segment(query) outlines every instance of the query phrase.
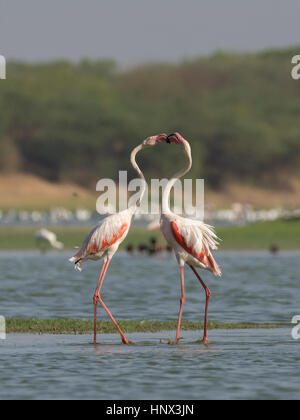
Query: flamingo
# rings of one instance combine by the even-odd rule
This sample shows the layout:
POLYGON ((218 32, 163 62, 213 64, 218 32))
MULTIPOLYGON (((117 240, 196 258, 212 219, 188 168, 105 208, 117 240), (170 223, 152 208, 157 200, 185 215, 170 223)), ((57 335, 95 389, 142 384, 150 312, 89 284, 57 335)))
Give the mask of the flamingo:
POLYGON ((176 181, 187 173, 191 169, 192 163, 191 148, 189 143, 179 133, 175 132, 167 137, 166 142, 171 143, 175 143, 180 145, 187 159, 187 166, 170 179, 164 191, 162 201, 162 210, 160 222, 160 228, 166 240, 173 249, 180 268, 181 288, 181 295, 177 329, 175 343, 178 344, 182 314, 185 301, 184 274, 184 267, 185 263, 190 267, 205 290, 206 296, 205 314, 203 343, 208 343, 207 332, 207 320, 209 300, 211 295, 210 291, 196 270, 197 267, 210 271, 217 276, 221 276, 221 271, 218 265, 215 261, 211 253, 210 249, 217 249, 218 239, 214 232, 214 228, 200 221, 197 221, 176 215, 170 210, 169 205, 170 191, 176 181))
POLYGON ((138 166, 135 159, 138 152, 147 147, 152 147, 166 139, 167 134, 160 134, 147 138, 139 145, 132 150, 130 160, 133 167, 142 181, 142 185, 140 194, 136 204, 120 212, 106 217, 103 221, 93 228, 84 241, 81 248, 69 261, 75 263, 75 269, 81 271, 81 266, 84 261, 91 260, 99 260, 103 257, 103 263, 98 282, 94 295, 93 301, 94 305, 94 344, 96 344, 97 326, 97 303, 99 302, 106 312, 114 324, 121 337, 123 343, 127 344, 131 343, 127 339, 102 299, 101 294, 101 288, 108 268, 112 258, 127 235, 136 212, 142 200, 146 187, 146 182, 142 172, 138 166))
POLYGON ((40 244, 42 249, 43 245, 51 245, 53 248, 61 250, 64 246, 62 242, 57 241, 57 237, 55 233, 48 230, 44 228, 43 228, 35 232, 35 233, 34 237, 39 247, 40 244))

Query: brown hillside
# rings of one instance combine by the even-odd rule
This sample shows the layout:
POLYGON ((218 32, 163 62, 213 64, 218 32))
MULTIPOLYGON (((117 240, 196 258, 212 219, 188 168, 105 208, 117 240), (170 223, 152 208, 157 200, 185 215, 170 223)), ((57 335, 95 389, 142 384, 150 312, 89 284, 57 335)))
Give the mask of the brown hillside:
MULTIPOLYGON (((41 178, 28 174, 14 174, 0 175, 0 209, 16 208, 17 209, 46 209, 63 206, 71 209, 80 207, 92 209, 95 209, 96 200, 99 195, 96 191, 92 191, 71 183, 63 183, 59 184, 49 182, 41 178)), ((219 192, 208 190, 205 191, 205 204, 213 208, 230 208, 234 202, 239 202, 245 204, 250 204, 256 208, 270 208, 274 207, 291 208, 300 208, 300 180, 294 179, 289 182, 289 187, 275 190, 244 185, 237 183, 233 183, 225 187, 223 191, 219 192)))

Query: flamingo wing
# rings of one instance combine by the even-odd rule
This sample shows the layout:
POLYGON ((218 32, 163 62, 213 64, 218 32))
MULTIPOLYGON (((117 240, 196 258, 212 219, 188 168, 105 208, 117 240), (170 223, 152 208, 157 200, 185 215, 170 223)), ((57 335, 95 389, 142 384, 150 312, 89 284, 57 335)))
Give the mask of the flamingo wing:
POLYGON ((108 217, 104 219, 102 223, 96 226, 89 234, 85 239, 81 248, 70 260, 76 264, 81 261, 98 254, 107 250, 112 246, 125 238, 129 228, 131 220, 123 214, 119 213, 108 217))
POLYGON ((99 252, 104 251, 113 245, 122 238, 128 227, 128 223, 118 224, 112 224, 104 223, 92 231, 92 233, 88 237, 86 243, 84 247, 86 254, 95 254, 99 252))
POLYGON ((209 270, 217 275, 221 275, 221 272, 210 251, 210 245, 213 249, 217 248, 216 236, 209 226, 204 224, 199 225, 192 223, 188 223, 177 220, 171 222, 171 230, 174 238, 179 245, 189 254, 199 261, 209 270))

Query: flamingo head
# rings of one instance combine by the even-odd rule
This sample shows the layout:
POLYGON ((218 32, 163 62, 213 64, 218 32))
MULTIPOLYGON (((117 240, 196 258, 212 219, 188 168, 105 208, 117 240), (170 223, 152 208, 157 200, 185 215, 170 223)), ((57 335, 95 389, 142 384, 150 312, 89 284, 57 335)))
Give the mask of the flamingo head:
POLYGON ((151 147, 156 145, 157 144, 167 140, 167 134, 164 133, 156 135, 152 136, 151 136, 145 139, 142 144, 144 148, 145 147, 151 147))
POLYGON ((173 143, 178 144, 183 150, 191 161, 192 157, 191 156, 191 148, 189 142, 183 138, 183 136, 177 132, 175 132, 173 133, 168 135, 165 141, 170 144, 173 143))
POLYGON ((166 139, 166 142, 170 144, 173 143, 182 145, 183 143, 184 145, 185 140, 178 132, 174 132, 174 133, 168 135, 166 139))

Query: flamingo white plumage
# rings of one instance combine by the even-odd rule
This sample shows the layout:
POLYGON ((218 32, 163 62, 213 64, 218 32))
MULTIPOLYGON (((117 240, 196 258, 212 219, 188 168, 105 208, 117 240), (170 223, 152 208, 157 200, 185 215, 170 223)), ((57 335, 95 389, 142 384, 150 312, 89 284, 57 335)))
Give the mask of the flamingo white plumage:
POLYGON ((210 291, 195 269, 197 267, 210 271, 217 276, 221 276, 221 270, 211 254, 211 249, 217 249, 218 239, 212 227, 200 221, 197 221, 176 215, 170 210, 169 206, 170 192, 176 181, 187 173, 191 169, 192 163, 191 149, 189 143, 178 133, 173 133, 168 136, 166 140, 169 143, 175 143, 180 145, 187 159, 187 166, 182 170, 170 179, 164 191, 162 202, 162 209, 160 225, 162 233, 169 244, 173 249, 180 267, 181 285, 181 292, 180 307, 176 337, 176 344, 178 344, 183 307, 185 302, 184 273, 184 264, 188 264, 200 282, 204 289, 206 294, 206 300, 203 343, 208 343, 207 332, 207 317, 209 300, 211 293, 210 291))
POLYGON ((60 250, 64 247, 63 243, 58 241, 55 233, 48 230, 48 229, 43 228, 34 233, 35 239, 38 245, 49 245, 56 249, 60 250))
POLYGON ((104 303, 101 296, 101 289, 107 270, 112 258, 117 251, 119 246, 126 237, 130 228, 134 216, 142 200, 146 187, 146 182, 142 172, 138 166, 135 159, 138 152, 145 148, 154 146, 167 138, 167 134, 160 134, 158 135, 149 137, 143 141, 143 143, 135 148, 131 153, 131 163, 133 167, 142 181, 142 186, 140 194, 136 204, 121 212, 108 216, 91 231, 84 241, 81 249, 68 261, 75 262, 75 268, 81 271, 81 266, 84 261, 91 260, 98 260, 102 258, 104 260, 100 274, 97 287, 94 294, 94 344, 96 344, 97 324, 97 303, 99 302, 107 313, 117 329, 121 337, 124 344, 130 344, 112 315, 104 303))

